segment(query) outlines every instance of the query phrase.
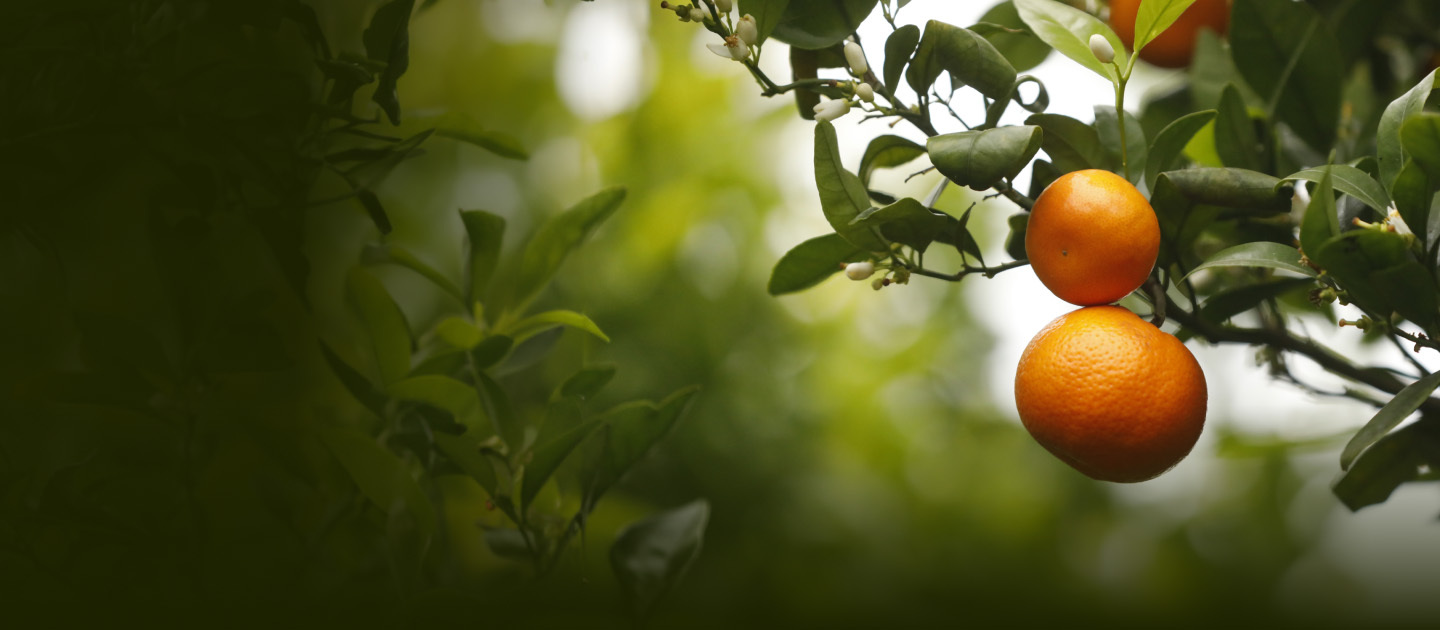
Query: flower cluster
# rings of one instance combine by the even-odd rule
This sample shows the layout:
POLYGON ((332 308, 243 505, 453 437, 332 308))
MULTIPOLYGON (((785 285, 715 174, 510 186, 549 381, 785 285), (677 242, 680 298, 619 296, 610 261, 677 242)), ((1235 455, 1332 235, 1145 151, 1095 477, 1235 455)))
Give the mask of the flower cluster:
POLYGON ((752 59, 753 50, 759 41, 759 31, 755 20, 749 13, 737 19, 732 19, 733 0, 714 0, 713 7, 720 15, 716 16, 705 2, 698 1, 693 4, 675 5, 668 2, 661 2, 660 8, 675 12, 681 22, 696 22, 721 35, 724 44, 707 44, 707 48, 719 56, 742 62, 752 59))

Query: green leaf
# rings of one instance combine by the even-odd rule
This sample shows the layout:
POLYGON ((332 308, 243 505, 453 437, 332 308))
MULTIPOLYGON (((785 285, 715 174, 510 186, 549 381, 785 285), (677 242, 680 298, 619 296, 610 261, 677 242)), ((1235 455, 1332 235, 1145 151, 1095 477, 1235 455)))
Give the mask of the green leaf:
POLYGON ((971 31, 931 19, 927 24, 906 76, 908 83, 918 93, 926 94, 943 70, 991 99, 1005 99, 1016 78, 1016 71, 990 41, 971 31))
POLYGON ((522 311, 536 294, 548 284, 569 254, 581 244, 589 234, 614 213, 627 194, 623 187, 613 187, 601 191, 581 201, 563 213, 548 220, 540 227, 525 249, 521 260, 515 294, 516 298, 510 306, 517 311, 522 311))
POLYGON ((592 320, 583 314, 568 310, 552 310, 529 316, 500 332, 514 337, 514 343, 519 344, 540 333, 553 328, 564 326, 584 331, 608 343, 610 340, 592 320))
POLYGON ((516 561, 532 561, 532 551, 523 534, 518 529, 500 528, 486 528, 483 535, 487 547, 495 556, 516 561))
POLYGON ((1114 106, 1106 105, 1095 105, 1094 110, 1096 118, 1095 127, 1101 149, 1110 157, 1109 170, 1120 174, 1133 183, 1139 183, 1145 172, 1147 142, 1142 128, 1138 120, 1127 111, 1124 115, 1124 121, 1126 133, 1125 143, 1127 150, 1127 165, 1122 167, 1119 123, 1114 106))
POLYGON ((410 377, 392 384, 386 389, 390 396, 398 399, 425 403, 448 412, 456 422, 467 427, 472 435, 477 435, 489 428, 476 391, 473 387, 450 377, 442 375, 423 375, 410 377))
POLYGON ((529 154, 518 140, 503 132, 486 129, 471 117, 462 113, 450 112, 431 119, 426 119, 425 125, 434 127, 436 135, 468 143, 501 157, 521 161, 529 159, 529 154))
POLYGON ((955 183, 979 190, 991 188, 1005 179, 1013 179, 1031 160, 1041 147, 1043 135, 1039 126, 1008 126, 980 131, 968 131, 935 136, 928 139, 927 148, 931 161, 942 174, 955 183))
POLYGON ((1404 165, 1393 181, 1392 190, 1393 201, 1402 218, 1415 234, 1422 238, 1422 242, 1432 247, 1437 235, 1430 224, 1432 220, 1431 209, 1435 190, 1440 187, 1440 179, 1430 178, 1414 160, 1407 158, 1404 165))
POLYGON ((357 201, 365 211, 381 234, 388 234, 393 230, 392 225, 384 208, 374 193, 367 189, 358 189, 353 192, 357 201))
POLYGON ((1355 434, 1342 451, 1340 461, 1342 469, 1348 469, 1361 453, 1391 431, 1420 407, 1440 384, 1440 373, 1433 373, 1410 384, 1400 391, 1383 407, 1355 434))
POLYGON ((428 280, 463 305, 468 306, 464 297, 459 288, 448 278, 404 248, 395 245, 381 244, 370 244, 365 246, 362 255, 362 261, 368 264, 382 264, 386 263, 395 264, 410 269, 428 280))
POLYGON ((469 279, 467 308, 481 299, 498 265, 506 224, 505 219, 497 215, 480 210, 460 211, 460 216, 467 234, 468 264, 467 275, 469 279))
POLYGON ((378 417, 385 417, 385 411, 386 397, 364 376, 337 355, 325 342, 321 341, 320 346, 323 356, 330 369, 350 393, 358 401, 378 417))
POLYGON ((1367 173, 1353 166, 1342 164, 1336 164, 1326 167, 1306 169, 1286 177, 1285 180, 1305 180, 1319 183, 1326 176, 1327 168, 1333 188, 1349 195, 1383 214, 1392 203, 1383 186, 1367 173))
POLYGON ((1216 116, 1216 110, 1207 110, 1192 113, 1176 119, 1159 132, 1149 149, 1145 172, 1148 189, 1154 190, 1156 179, 1160 173, 1167 171, 1176 165, 1186 146, 1196 133, 1216 116))
POLYGON ((1348 469, 1337 478, 1332 487, 1333 492, 1352 511, 1387 500, 1398 486, 1421 477, 1423 469, 1433 470, 1440 465, 1440 437, 1433 421, 1422 420, 1388 434, 1361 452, 1348 469))
POLYGON ((1435 284, 1425 269, 1409 257, 1409 243, 1398 234, 1379 230, 1361 229, 1343 233, 1324 242, 1314 254, 1306 254, 1337 281, 1350 295, 1351 301, 1383 318, 1395 311, 1431 332, 1435 324, 1435 284))
POLYGON ((563 397, 569 397, 583 400, 591 398, 613 379, 618 368, 613 364, 603 364, 582 368, 566 380, 558 390, 558 396, 563 397))
POLYGON ((1299 233, 1299 240, 1302 250, 1313 257, 1324 243, 1340 233, 1338 214, 1332 190, 1332 177, 1327 166, 1318 186, 1312 195, 1302 220, 1299 233))
POLYGON ((1138 7, 1135 22, 1133 48, 1137 53, 1167 29, 1193 4, 1194 0, 1143 0, 1138 7))
POLYGON ((1008 0, 992 6, 970 30, 982 35, 1006 58, 1017 72, 1023 72, 1037 66, 1049 56, 1052 48, 1037 37, 1021 19, 1013 3, 1008 0))
POLYGON ((879 230, 888 240, 906 245, 922 253, 926 250, 931 242, 938 240, 951 240, 958 222, 954 217, 930 210, 914 198, 902 198, 894 203, 880 208, 872 208, 858 215, 855 220, 856 225, 879 230))
POLYGON ((1293 185, 1267 174, 1236 168, 1190 168, 1161 173, 1157 178, 1157 192, 1161 181, 1169 181, 1178 193, 1194 203, 1247 210, 1250 214, 1261 215, 1275 214, 1290 211, 1293 185))
POLYGON ((1300 252, 1293 247, 1277 243, 1260 241, 1237 245, 1218 252, 1186 274, 1186 278, 1203 269, 1218 267, 1260 267, 1288 271, 1314 277, 1318 275, 1316 271, 1301 262, 1300 252))
POLYGON ((1022 212, 1011 216, 1006 220, 1009 227, 1005 243, 1005 252, 1015 260, 1027 260, 1027 255, 1024 244, 1028 224, 1029 212, 1022 212))
POLYGON ((1401 138, 1402 124, 1412 116, 1422 111, 1435 86, 1436 71, 1431 71, 1406 93, 1389 104, 1382 114, 1376 134, 1377 154, 1381 183, 1393 193, 1393 185, 1408 157, 1401 138))
MULTIPOLYGON (((884 62, 883 77, 884 84, 890 89, 892 93, 898 89, 900 76, 913 55, 921 35, 919 27, 912 24, 907 24, 899 27, 887 38, 884 49, 885 58, 884 62)), ((864 171, 862 166, 862 179, 864 171)))
POLYGON ((833 274, 840 271, 845 263, 869 259, 869 254, 851 243, 839 234, 832 233, 810 239, 791 249, 778 261, 772 272, 767 288, 770 295, 775 296, 796 292, 815 286, 833 274))
POLYGON ((515 344, 514 339, 506 335, 491 335, 479 342, 470 352, 471 359, 476 370, 485 370, 499 362, 512 348, 515 344))
POLYGON ((1422 112, 1411 116, 1404 121, 1401 127, 1401 142, 1405 151, 1415 163, 1419 165, 1432 181, 1440 180, 1440 113, 1422 112))
POLYGON ((382 510, 392 515, 399 511, 408 511, 425 536, 434 537, 437 519, 434 508, 408 469, 405 463, 370 437, 360 432, 338 427, 327 427, 320 430, 319 436, 327 448, 347 472, 363 494, 382 510))
POLYGON ((462 350, 470 350, 480 343, 484 336, 480 329, 470 322, 460 317, 451 316, 443 320, 436 326, 435 331, 438 336, 449 345, 462 350))
POLYGON ((585 512, 591 511, 601 496, 623 477, 661 439, 667 434, 687 409, 690 401, 699 390, 698 386, 691 386, 675 393, 657 405, 647 401, 639 401, 625 404, 608 411, 599 418, 605 425, 604 430, 605 440, 598 459, 593 465, 593 474, 582 500, 585 512))
POLYGON ((1057 114, 1035 114, 1026 119, 1025 124, 1039 127, 1043 130, 1041 147, 1050 158, 1055 168, 1062 174, 1101 166, 1102 162, 1100 140, 1095 128, 1090 125, 1068 116, 1057 114))
POLYGON ((749 14, 755 19, 759 38, 757 42, 762 44, 772 33, 781 20, 791 0, 739 0, 739 16, 749 14))
POLYGON ((1088 42, 1092 35, 1099 34, 1110 43, 1115 52, 1114 64, 1124 67, 1127 62, 1126 47, 1110 27, 1088 13, 1053 0, 1013 0, 1019 16, 1039 38, 1059 52, 1117 85, 1120 77, 1113 65, 1101 64, 1091 51, 1088 42))
POLYGON ((522 513, 527 509, 535 496, 574 449, 597 429, 601 427, 603 423, 599 418, 577 426, 549 442, 537 446, 533 451, 529 460, 525 465, 521 483, 520 504, 522 513))
POLYGON ((1229 39, 1235 65, 1248 84, 1264 98, 1275 119, 1285 122, 1296 134, 1318 152, 1325 154, 1334 145, 1340 116, 1344 65, 1338 55, 1338 43, 1316 10, 1308 4, 1284 0, 1250 0, 1234 4, 1230 22, 1229 39))
POLYGON ((610 551, 611 566, 622 589, 640 618, 646 618, 661 598, 678 584, 700 553, 710 510, 708 502, 701 499, 672 510, 653 515, 623 528, 617 535, 610 551))
POLYGON ((372 100, 382 108, 393 125, 400 125, 400 109, 396 83, 408 68, 409 58, 409 23, 415 0, 393 0, 378 8, 362 36, 368 57, 386 64, 380 75, 372 100))
POLYGON ((517 416, 512 406, 508 395, 493 378, 483 372, 476 373, 477 383, 482 394, 482 402, 485 406, 485 413, 495 424, 497 433, 510 448, 512 453, 517 452, 524 445, 525 429, 522 418, 517 416))
POLYGON ((893 135, 882 135, 873 139, 869 144, 862 158, 859 171, 859 177, 864 184, 869 185, 870 177, 874 169, 899 166, 909 162, 925 154, 924 147, 908 139, 893 135))
POLYGON ((381 282, 362 268, 358 266, 351 269, 347 277, 347 299, 356 311, 373 347, 382 383, 387 384, 401 380, 409 373, 411 362, 412 338, 403 314, 381 282))
POLYGON ((1219 324, 1264 302, 1301 287, 1311 287, 1315 285, 1314 279, 1308 278, 1286 278, 1250 285, 1241 286, 1218 293, 1206 300, 1200 314, 1203 319, 1219 324))
POLYGON ((852 222, 857 215, 870 207, 867 192, 859 178, 843 168, 839 153, 838 142, 833 124, 822 120, 815 127, 814 163, 816 184, 824 214, 833 229, 855 245, 868 251, 885 251, 885 244, 867 229, 854 226, 852 222))
POLYGON ((774 38, 801 49, 820 49, 834 45, 853 33, 875 7, 877 0, 790 0, 771 34, 774 38))
POLYGON ((1251 118, 1237 88, 1233 83, 1227 84, 1222 93, 1214 130, 1216 151, 1225 166, 1248 169, 1261 172, 1269 170, 1270 166, 1266 151, 1256 134, 1254 122, 1251 118))
POLYGON ((498 490, 498 479, 493 464, 487 456, 480 451, 475 436, 468 435, 460 436, 435 431, 433 438, 436 445, 447 458, 464 472, 475 480, 492 498, 496 497, 498 490))

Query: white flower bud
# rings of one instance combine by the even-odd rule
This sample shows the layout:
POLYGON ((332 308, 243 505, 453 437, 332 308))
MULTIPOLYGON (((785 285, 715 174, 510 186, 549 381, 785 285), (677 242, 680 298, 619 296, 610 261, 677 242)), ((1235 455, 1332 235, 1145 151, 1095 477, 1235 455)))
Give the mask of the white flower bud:
POLYGON ((1095 58, 1099 60, 1102 64, 1108 64, 1114 61, 1115 53, 1114 49, 1110 42, 1101 34, 1098 33, 1090 35, 1089 44, 1090 49, 1095 58))
POLYGON ((715 4, 718 10, 723 14, 728 14, 733 8, 733 0, 715 0, 715 4))
POLYGON ((738 22, 736 26, 736 35, 747 45, 756 45, 758 42, 758 29, 754 18, 749 14, 745 14, 738 22))
POLYGON ((868 260, 863 262, 856 262, 848 264, 845 269, 845 274, 850 280, 859 281, 870 278, 875 273, 875 268, 873 263, 868 260))
POLYGON ((874 98, 874 89, 867 83, 857 83, 854 90, 857 97, 861 100, 867 103, 873 102, 874 98))
POLYGON ((704 10, 703 5, 697 4, 690 9, 689 16, 692 21, 697 22, 704 22, 709 16, 708 11, 704 10))
POLYGON ((850 106, 849 101, 841 99, 836 99, 822 102, 814 106, 813 110, 815 114, 815 121, 832 121, 848 113, 850 106))
POLYGON ((844 45, 844 53, 847 61, 853 74, 857 76, 864 76, 869 69, 863 51, 859 45, 853 42, 847 41, 844 45))
POLYGON ((1294 187, 1292 197, 1292 212, 1298 216, 1303 217, 1310 203, 1311 199, 1304 181, 1297 181, 1294 187))

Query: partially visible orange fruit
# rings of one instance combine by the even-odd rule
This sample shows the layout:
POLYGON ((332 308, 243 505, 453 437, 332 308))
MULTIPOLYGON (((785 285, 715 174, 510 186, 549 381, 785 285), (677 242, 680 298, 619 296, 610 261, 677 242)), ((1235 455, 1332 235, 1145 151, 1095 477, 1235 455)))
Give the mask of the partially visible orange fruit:
MULTIPOLYGON (((1170 68, 1180 68, 1189 66, 1200 29, 1208 29, 1222 36, 1227 32, 1230 8, 1228 0, 1196 0, 1171 26, 1141 49, 1140 58, 1154 65, 1170 68)), ((1141 0, 1110 0, 1110 24, 1127 48, 1133 49, 1137 13, 1141 0)))
POLYGON ((1116 482, 1136 482, 1151 479, 1172 468, 1192 450, 1203 428, 1207 405, 1207 385, 1199 364, 1183 343, 1125 309, 1112 306, 1085 307, 1057 318, 1040 331, 1023 351, 1015 378, 1015 400, 1022 423, 1038 443, 1064 462, 1093 479, 1116 482))

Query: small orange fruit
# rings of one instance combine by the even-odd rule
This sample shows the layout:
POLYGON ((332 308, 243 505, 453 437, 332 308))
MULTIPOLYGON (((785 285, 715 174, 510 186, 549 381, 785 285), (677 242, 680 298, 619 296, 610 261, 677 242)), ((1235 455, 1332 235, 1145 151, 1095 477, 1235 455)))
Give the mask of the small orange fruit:
POLYGON ((1151 206, 1141 193, 1125 179, 1107 171, 1092 169, 1068 173, 1058 178, 1039 195, 1032 208, 1025 234, 1025 251, 1035 273, 1048 289, 1063 300, 1083 306, 1113 303, 1138 288, 1150 274, 1159 253, 1160 231, 1158 220, 1151 206))
MULTIPOLYGON (((1200 29, 1205 28, 1213 31, 1219 35, 1224 35, 1227 31, 1230 8, 1228 0, 1196 0, 1172 25, 1142 48, 1140 58, 1154 65, 1170 68, 1179 68, 1189 66, 1200 29)), ((1127 48, 1133 49, 1137 11, 1142 0, 1110 0, 1110 24, 1127 48)))
POLYGON ((1207 386, 1198 362, 1182 342, 1123 308, 1112 306, 1085 307, 1057 318, 1040 331, 1022 353, 1015 380, 1016 405, 1023 424, 1038 443, 1067 464, 1094 479, 1116 482, 1137 482, 1151 479, 1172 468, 1191 451, 1203 428, 1207 404, 1207 386))

